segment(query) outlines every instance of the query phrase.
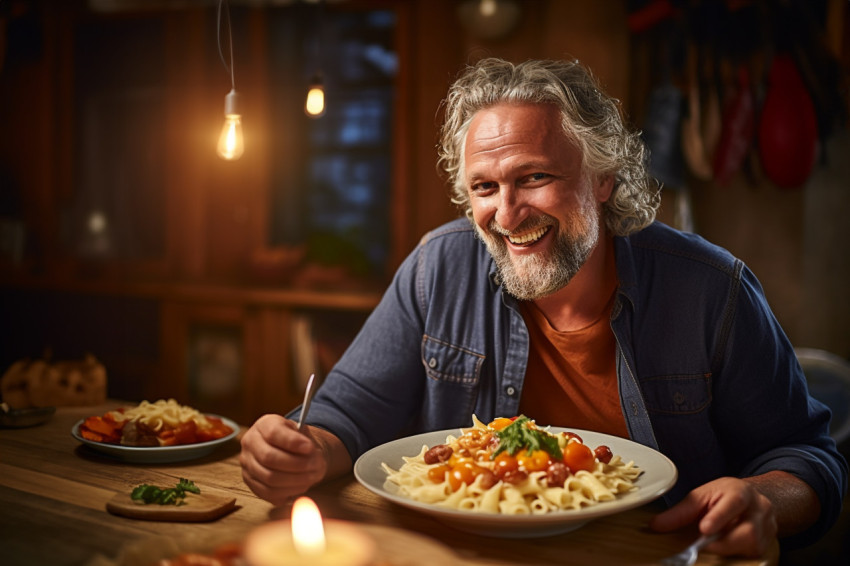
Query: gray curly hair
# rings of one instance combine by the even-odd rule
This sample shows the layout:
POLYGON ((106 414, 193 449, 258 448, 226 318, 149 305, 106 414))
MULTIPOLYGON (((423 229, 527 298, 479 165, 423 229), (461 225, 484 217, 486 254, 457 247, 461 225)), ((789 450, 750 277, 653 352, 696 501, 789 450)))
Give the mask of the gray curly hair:
POLYGON ((614 175, 614 191, 603 207, 606 225, 613 234, 623 236, 636 232, 653 222, 660 200, 658 185, 648 174, 645 165, 647 151, 638 132, 629 130, 623 122, 618 101, 602 92, 595 77, 576 61, 531 60, 516 65, 498 58, 487 58, 466 69, 452 85, 445 101, 445 118, 438 147, 439 164, 447 175, 451 186, 452 200, 470 219, 472 214, 468 192, 464 182, 464 155, 466 135, 472 119, 478 111, 499 104, 546 103, 555 105, 560 111, 565 134, 581 151, 583 170, 595 180, 614 175))

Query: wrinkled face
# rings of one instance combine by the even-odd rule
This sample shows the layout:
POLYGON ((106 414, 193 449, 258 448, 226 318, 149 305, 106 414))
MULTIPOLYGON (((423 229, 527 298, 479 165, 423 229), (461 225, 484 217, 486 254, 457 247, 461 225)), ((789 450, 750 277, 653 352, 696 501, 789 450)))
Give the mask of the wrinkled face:
POLYGON ((464 179, 469 193, 473 219, 477 231, 495 260, 507 292, 522 300, 532 300, 546 296, 566 286, 585 262, 600 237, 600 204, 610 196, 612 182, 604 180, 595 184, 582 172, 580 151, 566 138, 561 127, 560 114, 553 105, 511 105, 503 104, 479 111, 472 120, 466 137, 464 179))

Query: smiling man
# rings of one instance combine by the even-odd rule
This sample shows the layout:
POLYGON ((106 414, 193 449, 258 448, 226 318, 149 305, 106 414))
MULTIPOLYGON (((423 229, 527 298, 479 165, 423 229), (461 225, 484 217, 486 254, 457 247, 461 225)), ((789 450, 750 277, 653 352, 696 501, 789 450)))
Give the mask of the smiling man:
MULTIPOLYGON (((506 291, 518 299, 581 308, 591 316, 600 281, 605 281, 605 258, 613 253, 600 221, 602 203, 609 199, 613 184, 613 177, 592 178, 584 171, 580 151, 564 134, 560 124, 559 111, 554 105, 503 104, 479 111, 471 121, 465 145, 465 185, 469 192, 470 208, 475 227, 494 259, 506 291)), ((563 316, 566 327, 580 327, 585 321, 579 312, 563 316)))
POLYGON ((846 489, 848 467, 828 433, 829 409, 808 395, 803 372, 753 273, 737 258, 695 235, 679 232, 655 221, 659 190, 645 170, 645 150, 638 133, 625 128, 616 101, 603 93, 588 71, 575 62, 531 61, 519 65, 488 58, 464 71, 448 92, 439 160, 448 177, 455 202, 466 216, 428 233, 399 269, 378 307, 315 395, 305 429, 297 433, 293 419, 266 414, 243 436, 241 461, 245 483, 261 497, 280 504, 319 481, 349 471, 354 460, 370 448, 406 434, 469 426, 473 414, 483 421, 524 414, 541 424, 592 430, 630 439, 665 453, 678 467, 678 482, 664 498, 672 506, 653 520, 655 530, 672 530, 696 523, 701 533, 721 535, 708 549, 723 554, 759 555, 776 535, 787 546, 812 543, 836 521, 846 489))

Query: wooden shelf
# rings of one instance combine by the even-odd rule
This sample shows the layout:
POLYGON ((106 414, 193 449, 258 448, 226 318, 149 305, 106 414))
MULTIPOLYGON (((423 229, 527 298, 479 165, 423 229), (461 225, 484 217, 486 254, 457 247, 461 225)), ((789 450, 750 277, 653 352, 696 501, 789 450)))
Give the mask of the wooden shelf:
POLYGON ((31 277, 3 278, 0 282, 1 287, 68 293, 126 296, 192 303, 213 303, 251 306, 320 309, 367 312, 372 310, 379 302, 381 294, 375 291, 342 291, 298 289, 198 283, 121 282, 98 280, 80 280, 31 277))

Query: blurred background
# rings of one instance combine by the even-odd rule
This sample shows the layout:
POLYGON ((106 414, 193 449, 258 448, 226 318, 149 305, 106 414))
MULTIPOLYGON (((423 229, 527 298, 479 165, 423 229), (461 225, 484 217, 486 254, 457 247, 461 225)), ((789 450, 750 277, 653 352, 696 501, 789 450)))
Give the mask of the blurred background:
POLYGON ((576 58, 591 68, 650 144, 652 171, 663 184, 662 221, 701 234, 744 259, 760 279, 777 317, 796 346, 826 350, 845 360, 850 356, 850 306, 845 283, 850 275, 850 240, 845 231, 850 204, 850 137, 847 130, 850 9, 844 0, 599 0, 593 1, 513 0, 229 0, 0 0, 0 280, 2 284, 0 363, 5 368, 21 358, 71 359, 93 354, 108 370, 109 396, 131 400, 172 397, 249 422, 261 413, 296 404, 307 375, 327 372, 379 298, 396 267, 425 231, 457 216, 435 164, 441 99, 463 65, 492 54, 517 62, 531 58, 576 58), (245 154, 229 162, 215 154, 227 93, 238 91, 245 154), (314 81, 325 87, 325 109, 318 118, 304 112, 306 93, 314 81))
MULTIPOLYGON (((445 91, 462 67, 483 57, 578 59, 591 68, 650 146, 652 172, 664 186, 660 220, 702 235, 743 259, 760 279, 774 311, 794 345, 818 363, 817 393, 836 410, 836 433, 846 448, 848 409, 847 361, 850 356, 850 236, 850 134, 847 130, 850 9, 847 0, 229 0, 0 0, 0 372, 18 361, 96 359, 108 375, 107 396, 133 401, 168 397, 248 424, 264 412, 283 412, 297 404, 309 373, 326 374, 373 308, 396 268, 426 231, 457 216, 436 166, 437 134, 445 91), (225 117, 225 95, 236 89, 245 153, 237 160, 220 159, 215 150, 225 117), (317 118, 304 111, 307 91, 321 84, 326 105, 317 118)), ((848 544, 846 522, 813 563, 826 563, 848 544)))

